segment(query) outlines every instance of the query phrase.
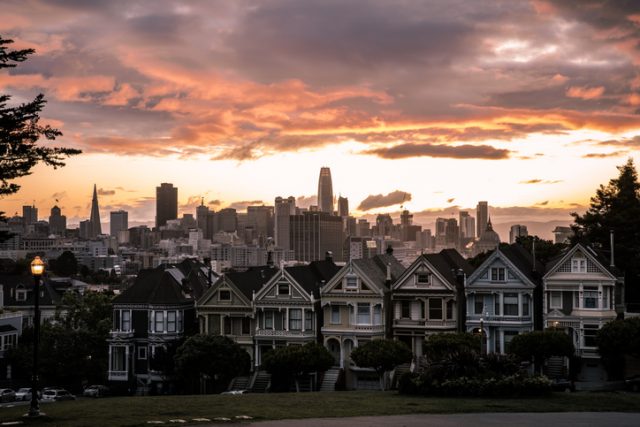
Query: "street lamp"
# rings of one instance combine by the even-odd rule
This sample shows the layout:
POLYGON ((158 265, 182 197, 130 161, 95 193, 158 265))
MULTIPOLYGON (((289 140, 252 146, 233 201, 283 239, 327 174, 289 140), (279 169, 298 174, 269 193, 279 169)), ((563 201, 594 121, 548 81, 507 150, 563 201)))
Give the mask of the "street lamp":
POLYGON ((38 350, 40 323, 39 298, 39 287, 40 281, 45 269, 45 265, 39 256, 36 256, 31 264, 31 271, 33 276, 34 282, 33 292, 34 296, 34 321, 33 356, 32 378, 31 395, 31 402, 28 417, 37 417, 41 415, 39 408, 38 397, 38 350))
POLYGON ((485 346, 484 339, 484 321, 482 316, 480 319, 480 327, 481 345, 481 356, 484 355, 484 344, 485 346))

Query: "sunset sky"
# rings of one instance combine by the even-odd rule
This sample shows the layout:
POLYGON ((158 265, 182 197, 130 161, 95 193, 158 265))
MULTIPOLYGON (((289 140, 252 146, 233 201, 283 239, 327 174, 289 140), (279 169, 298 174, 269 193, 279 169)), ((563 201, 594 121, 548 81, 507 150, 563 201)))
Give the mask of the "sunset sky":
POLYGON ((65 133, 58 144, 83 149, 83 154, 69 160, 64 169, 37 167, 31 176, 17 181, 23 188, 15 195, 0 200, 0 209, 11 215, 34 201, 45 219, 56 200, 71 223, 88 218, 93 183, 99 187, 103 222, 111 210, 126 208, 132 221, 152 221, 155 215, 155 186, 169 181, 179 188, 180 211, 193 213, 202 196, 212 209, 272 203, 275 196, 297 196, 303 206, 314 202, 320 166, 331 167, 334 192, 348 197, 355 215, 398 210, 403 193, 410 196, 403 206, 415 212, 474 207, 478 200, 488 200, 496 215, 509 214, 517 218, 567 219, 569 211, 583 211, 596 188, 618 174, 615 167, 632 157, 640 163, 640 1, 452 1, 164 1, 4 0, 0 7, 0 36, 15 39, 14 48, 34 47, 37 53, 17 68, 0 72, 0 93, 12 94, 14 102, 28 101, 41 91, 49 101, 42 117, 65 133))

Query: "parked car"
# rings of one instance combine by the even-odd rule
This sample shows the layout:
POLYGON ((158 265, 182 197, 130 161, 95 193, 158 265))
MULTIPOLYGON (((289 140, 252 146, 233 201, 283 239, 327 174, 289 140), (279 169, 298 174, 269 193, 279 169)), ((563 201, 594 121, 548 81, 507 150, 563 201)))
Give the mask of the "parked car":
POLYGON ((12 402, 16 400, 16 395, 14 390, 10 389, 0 389, 0 402, 12 402))
POLYGON ((554 378, 556 379, 552 379, 552 383, 551 387, 553 391, 572 392, 576 391, 575 390, 575 384, 571 381, 569 379, 563 378, 554 378))
POLYGON ((62 389, 46 389, 41 396, 44 401, 55 401, 74 400, 77 398, 66 390, 62 389))
MULTIPOLYGON (((16 400, 23 401, 27 401, 31 400, 32 396, 31 388, 21 388, 15 393, 16 397, 16 400)), ((42 394, 40 390, 38 393, 38 398, 42 398, 42 394)))
POLYGON ((84 389, 83 394, 83 396, 88 397, 95 397, 95 398, 108 396, 109 394, 109 389, 107 386, 101 385, 91 385, 84 389))
POLYGON ((635 375, 625 380, 625 386, 627 390, 631 391, 636 392, 640 391, 640 375, 635 375))

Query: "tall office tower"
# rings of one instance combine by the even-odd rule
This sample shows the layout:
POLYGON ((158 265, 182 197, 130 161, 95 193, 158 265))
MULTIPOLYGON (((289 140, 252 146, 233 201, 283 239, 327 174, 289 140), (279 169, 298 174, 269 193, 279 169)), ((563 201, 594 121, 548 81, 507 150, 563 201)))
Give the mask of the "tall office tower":
POLYGON ((445 218, 440 218, 440 217, 436 219, 435 228, 436 234, 435 232, 435 237, 446 236, 446 227, 447 219, 445 218))
POLYGON ((167 221, 177 219, 178 205, 178 189, 170 183, 161 183, 160 187, 156 187, 156 228, 166 225, 167 221))
POLYGON ((400 221, 401 219, 400 230, 400 234, 401 240, 405 242, 410 241, 416 241, 418 232, 421 231, 422 227, 417 225, 412 225, 413 216, 408 210, 404 210, 401 214, 400 221))
POLYGON ((326 252, 332 252, 334 261, 342 261, 343 257, 342 253, 344 240, 343 235, 343 226, 342 218, 323 212, 304 212, 300 215, 294 215, 290 217, 290 244, 296 260, 308 262, 325 259, 326 252))
POLYGON ((209 212, 209 208, 204 205, 204 199, 201 200, 201 205, 196 207, 196 216, 197 228, 202 230, 203 238, 208 238, 209 234, 207 226, 207 217, 209 212))
POLYGON ((317 198, 318 206, 319 211, 328 213, 332 215, 334 210, 333 203, 333 194, 331 174, 329 167, 322 167, 320 171, 318 186, 317 198))
POLYGON ((236 209, 230 208, 226 208, 218 211, 218 231, 231 232, 237 231, 238 227, 238 220, 237 213, 236 209))
POLYGON ((285 250, 290 250, 290 216, 296 214, 295 197, 291 196, 285 199, 281 197, 276 197, 274 209, 274 241, 276 246, 285 250))
POLYGON ((83 239, 90 239, 91 237, 91 229, 92 229, 90 220, 83 220, 85 221, 80 221, 79 226, 79 237, 83 239))
POLYGON ((517 236, 518 237, 527 237, 528 235, 528 231, 526 226, 524 225, 517 224, 511 226, 509 236, 509 240, 511 244, 516 243, 517 236))
POLYGON ((476 235, 479 239, 487 229, 488 215, 488 201, 481 201, 477 203, 476 214, 476 223, 477 231, 476 235))
POLYGON ((458 247, 459 237, 459 229, 457 221, 454 217, 446 220, 446 229, 445 233, 446 239, 446 246, 450 248, 458 247))
POLYGON ((26 206, 26 205, 22 207, 23 215, 22 214, 23 220, 23 226, 26 227, 30 225, 35 224, 38 220, 38 209, 34 206, 36 205, 30 206, 26 206))
POLYGON ((218 232, 219 228, 218 224, 219 214, 213 211, 208 211, 206 218, 206 229, 207 233, 203 237, 207 239, 212 239, 214 234, 218 232))
POLYGON ((469 215, 468 211, 459 211, 459 219, 460 235, 461 239, 471 239, 475 238, 476 233, 475 226, 475 218, 469 215))
POLYGON ((119 236, 119 232, 128 230, 128 212, 123 210, 118 210, 120 211, 115 211, 110 213, 110 235, 117 237, 119 236))
POLYGON ((356 236, 361 237, 370 237, 371 235, 371 227, 369 222, 365 219, 359 219, 357 222, 356 232, 356 236))
POLYGON ((61 215, 61 210, 56 204, 51 210, 51 214, 49 218, 49 222, 50 232, 55 235, 60 236, 64 236, 66 229, 66 216, 61 215))
POLYGON ((342 217, 348 217, 349 215, 349 209, 348 198, 340 196, 338 199, 338 215, 342 217))
POLYGON ((373 233, 378 236, 389 236, 392 234, 393 224, 393 220, 389 214, 379 214, 376 218, 376 231, 373 233))
POLYGON ((264 238, 273 237, 274 219, 274 206, 247 206, 247 226, 254 229, 257 237, 261 236, 264 238))
POLYGON ((94 238, 103 233, 102 232, 99 211, 98 203, 97 190, 95 183, 94 187, 92 200, 89 231, 89 238, 94 238))

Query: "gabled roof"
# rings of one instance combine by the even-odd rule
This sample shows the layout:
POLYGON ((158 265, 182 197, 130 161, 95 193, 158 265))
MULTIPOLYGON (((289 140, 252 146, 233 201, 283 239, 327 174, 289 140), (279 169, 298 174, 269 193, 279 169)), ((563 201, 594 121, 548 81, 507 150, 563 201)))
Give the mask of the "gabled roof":
MULTIPOLYGON (((20 306, 29 307, 34 305, 33 290, 34 281, 33 276, 29 275, 0 274, 0 285, 3 285, 3 300, 5 306, 20 306), (26 300, 22 301, 17 301, 16 290, 19 288, 27 291, 26 300)), ((39 306, 54 306, 60 303, 64 292, 72 286, 62 285, 58 282, 52 282, 47 278, 43 278, 41 284, 41 296, 39 299, 39 306)))
POLYGON ((586 247, 579 243, 564 251, 558 256, 547 263, 546 268, 546 273, 544 276, 545 279, 555 273, 558 269, 561 266, 573 256, 577 251, 581 251, 585 256, 598 266, 603 273, 615 280, 616 278, 615 273, 619 272, 615 267, 611 268, 607 266, 608 260, 601 252, 599 253, 594 250, 590 247, 586 247))
POLYGON ((510 245, 500 246, 474 271, 472 275, 467 278, 467 283, 474 282, 498 257, 514 269, 514 273, 521 275, 520 279, 525 281, 534 287, 538 283, 544 272, 544 266, 541 262, 536 261, 534 270, 533 263, 533 256, 521 244, 515 243, 510 245))
POLYGON ((169 271, 173 267, 160 266, 154 269, 141 270, 138 275, 133 285, 114 298, 113 304, 148 304, 152 305, 173 304, 180 304, 192 301, 184 292, 180 282, 177 280, 176 271, 169 271))
POLYGON ((436 254, 428 254, 424 255, 437 270, 444 277, 452 284, 456 284, 456 270, 462 270, 467 276, 473 273, 473 267, 454 249, 445 249, 436 254))
POLYGON ((314 261, 307 265, 285 267, 285 270, 309 295, 314 294, 315 298, 319 296, 320 287, 326 283, 337 274, 340 269, 333 261, 328 261, 314 261))
POLYGON ((323 292, 327 292, 350 271, 355 271, 365 276, 366 280, 374 285, 382 292, 388 291, 387 280, 387 268, 389 268, 391 275, 391 283, 398 279, 406 268, 392 255, 385 254, 383 255, 377 255, 371 258, 352 260, 339 270, 340 271, 330 279, 322 290, 323 292))
POLYGON ((277 268, 269 266, 260 266, 258 267, 251 267, 246 270, 241 272, 237 271, 230 271, 224 275, 225 279, 233 283, 237 289, 241 291, 246 298, 251 302, 253 295, 253 291, 257 292, 279 271, 277 268))

